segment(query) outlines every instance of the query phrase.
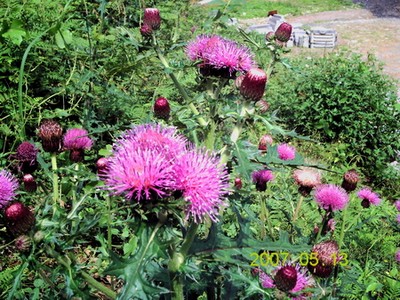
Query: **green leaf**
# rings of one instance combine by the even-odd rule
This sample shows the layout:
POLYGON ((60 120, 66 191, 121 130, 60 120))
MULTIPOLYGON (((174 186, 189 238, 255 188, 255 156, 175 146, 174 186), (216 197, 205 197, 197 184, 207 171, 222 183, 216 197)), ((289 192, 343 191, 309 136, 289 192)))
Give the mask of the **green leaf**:
POLYGON ((1 35, 5 38, 11 40, 11 42, 17 45, 20 45, 23 39, 26 35, 26 31, 22 28, 22 22, 21 22, 18 20, 14 20, 11 25, 9 29, 4 33, 1 35))

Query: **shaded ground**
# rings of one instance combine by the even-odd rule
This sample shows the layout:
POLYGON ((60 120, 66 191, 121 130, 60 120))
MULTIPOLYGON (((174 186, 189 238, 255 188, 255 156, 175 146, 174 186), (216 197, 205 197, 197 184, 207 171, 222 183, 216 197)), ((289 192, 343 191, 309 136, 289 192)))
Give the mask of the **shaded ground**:
MULTIPOLYGON (((335 29, 338 34, 338 46, 347 47, 356 52, 366 55, 370 53, 374 54, 378 59, 384 63, 384 71, 389 75, 399 80, 399 89, 400 87, 400 18, 392 17, 379 17, 370 10, 364 9, 351 9, 340 11, 331 11, 293 17, 288 17, 284 19, 291 24, 302 24, 303 27, 318 26, 335 29)), ((263 24, 267 22, 266 18, 258 19, 240 20, 239 23, 244 26, 263 24)), ((320 49, 298 48, 296 47, 292 50, 297 51, 323 54, 326 51, 334 51, 332 50, 320 49)), ((400 0, 395 0, 399 6, 400 0)))
POLYGON ((363 5, 363 7, 371 11, 375 16, 380 17, 400 17, 400 1, 398 0, 353 0, 353 3, 359 4, 363 5))

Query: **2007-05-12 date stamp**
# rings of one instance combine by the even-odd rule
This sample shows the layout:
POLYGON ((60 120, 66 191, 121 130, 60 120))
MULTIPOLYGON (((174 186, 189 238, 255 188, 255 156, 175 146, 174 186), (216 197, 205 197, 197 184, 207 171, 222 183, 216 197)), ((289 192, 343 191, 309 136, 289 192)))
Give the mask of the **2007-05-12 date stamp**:
MULTIPOLYGON (((272 266, 284 265, 287 261, 291 261, 292 255, 288 252, 276 252, 268 253, 266 250, 261 253, 253 252, 249 254, 252 260, 250 266, 254 267, 258 267, 262 266, 264 267, 269 265, 272 266)), ((298 255, 298 263, 302 266, 307 266, 309 265, 314 267, 318 265, 320 261, 317 252, 305 253, 307 252, 303 252, 298 255)), ((330 264, 328 265, 333 266, 339 265, 343 267, 349 265, 348 254, 340 252, 341 253, 332 253, 329 258, 330 264)), ((320 265, 325 266, 324 261, 320 265)))

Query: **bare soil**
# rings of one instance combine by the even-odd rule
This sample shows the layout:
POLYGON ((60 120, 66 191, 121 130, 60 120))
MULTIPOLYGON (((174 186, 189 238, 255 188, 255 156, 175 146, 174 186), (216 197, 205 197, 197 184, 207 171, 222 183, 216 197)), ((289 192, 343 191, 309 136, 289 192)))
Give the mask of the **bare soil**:
MULTIPOLYGON (((286 21, 292 24, 300 24, 304 27, 316 26, 334 29, 338 32, 338 47, 346 47, 365 56, 369 53, 374 54, 384 65, 384 72, 399 81, 399 90, 400 88, 400 18, 396 17, 378 17, 380 12, 383 16, 382 11, 376 11, 364 9, 351 9, 339 11, 330 11, 293 17, 293 16, 284 17, 286 21)), ((265 24, 268 20, 264 19, 241 20, 239 23, 245 26, 257 24, 265 24)), ((316 49, 300 48, 292 50, 297 51, 315 53, 324 53, 327 51, 335 51, 335 49, 316 49)))

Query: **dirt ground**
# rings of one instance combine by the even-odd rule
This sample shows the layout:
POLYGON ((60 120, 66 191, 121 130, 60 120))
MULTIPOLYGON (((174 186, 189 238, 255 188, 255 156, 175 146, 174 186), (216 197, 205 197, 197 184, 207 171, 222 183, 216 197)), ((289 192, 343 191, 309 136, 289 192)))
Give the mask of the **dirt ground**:
MULTIPOLYGON (((366 55, 372 52, 378 59, 384 63, 384 71, 386 73, 399 81, 398 85, 400 89, 400 17, 378 17, 378 14, 372 10, 362 9, 350 9, 341 11, 331 11, 300 16, 292 17, 285 17, 286 21, 292 24, 300 24, 304 27, 317 26, 334 29, 338 32, 338 46, 349 48, 354 51, 366 55)), ((260 24, 264 24, 268 21, 265 19, 255 19, 239 21, 239 23, 245 26, 260 24)), ((292 50, 297 51, 307 51, 314 52, 333 51, 325 49, 316 49, 301 48, 292 50)), ((381 15, 383 11, 380 11, 381 15)))

